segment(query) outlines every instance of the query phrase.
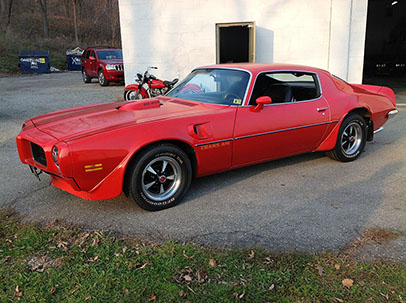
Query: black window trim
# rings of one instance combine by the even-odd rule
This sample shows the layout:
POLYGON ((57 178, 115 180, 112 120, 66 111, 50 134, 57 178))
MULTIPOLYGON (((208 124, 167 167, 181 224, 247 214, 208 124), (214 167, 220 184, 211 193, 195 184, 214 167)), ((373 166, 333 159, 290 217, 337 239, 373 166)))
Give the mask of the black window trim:
MULTIPOLYGON (((249 103, 251 99, 253 91, 254 91, 255 85, 259 75, 263 74, 276 73, 293 73, 297 72, 302 73, 309 74, 316 78, 318 80, 316 81, 315 81, 317 92, 318 90, 318 97, 313 99, 299 101, 293 102, 275 103, 266 105, 264 106, 288 105, 291 104, 295 104, 305 102, 309 102, 318 100, 323 97, 321 82, 320 84, 320 79, 317 73, 318 72, 314 72, 303 70, 270 70, 268 71, 263 71, 257 74, 254 81, 251 92, 249 98, 247 95, 246 103, 249 103)), ((249 107, 256 106, 256 105, 245 104, 243 107, 249 107)))

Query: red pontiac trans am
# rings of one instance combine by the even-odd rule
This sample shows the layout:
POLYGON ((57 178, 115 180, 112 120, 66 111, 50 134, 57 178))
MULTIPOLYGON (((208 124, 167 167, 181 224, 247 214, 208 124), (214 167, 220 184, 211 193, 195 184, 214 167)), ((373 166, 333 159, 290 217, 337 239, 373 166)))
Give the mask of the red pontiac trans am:
POLYGON ((143 208, 149 210, 159 210, 173 206, 179 202, 188 190, 192 177, 199 177, 243 166, 288 156, 315 151, 326 151, 329 157, 343 162, 355 160, 363 150, 366 142, 372 140, 375 133, 381 130, 388 119, 397 113, 394 91, 386 87, 350 84, 323 70, 305 66, 278 64, 247 64, 208 65, 196 69, 165 96, 139 101, 121 101, 76 107, 47 114, 25 121, 17 138, 18 151, 22 162, 29 165, 34 175, 44 171, 50 175, 51 182, 54 186, 85 199, 98 200, 116 197, 123 192, 143 208))

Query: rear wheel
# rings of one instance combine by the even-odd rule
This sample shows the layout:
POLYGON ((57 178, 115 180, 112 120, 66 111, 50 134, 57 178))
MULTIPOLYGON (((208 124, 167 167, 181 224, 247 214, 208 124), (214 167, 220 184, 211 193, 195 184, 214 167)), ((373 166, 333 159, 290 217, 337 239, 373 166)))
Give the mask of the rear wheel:
POLYGON ((85 69, 82 69, 82 79, 84 83, 90 83, 91 81, 91 77, 88 76, 85 69))
POLYGON ((366 123, 363 117, 357 114, 351 114, 345 118, 341 125, 338 133, 337 140, 335 148, 327 153, 328 156, 333 159, 344 162, 348 162, 357 159, 363 150, 365 146, 367 134, 366 123))
POLYGON ((153 147, 141 154, 131 169, 132 169, 131 177, 128 191, 131 198, 143 209, 155 211, 171 207, 177 204, 184 196, 191 183, 192 173, 191 164, 189 159, 185 152, 176 146, 168 144, 153 147))
POLYGON ((107 86, 109 85, 109 81, 106 80, 104 75, 103 70, 99 70, 98 77, 99 84, 102 86, 107 86))

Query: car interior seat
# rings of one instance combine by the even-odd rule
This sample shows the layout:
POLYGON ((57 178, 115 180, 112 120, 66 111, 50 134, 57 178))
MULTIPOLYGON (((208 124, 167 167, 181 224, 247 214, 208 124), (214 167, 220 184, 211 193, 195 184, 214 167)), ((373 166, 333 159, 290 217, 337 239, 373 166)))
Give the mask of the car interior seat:
POLYGON ((272 101, 272 103, 279 103, 290 102, 294 101, 293 94, 292 90, 290 86, 286 84, 281 84, 277 83, 279 84, 274 84, 268 87, 265 91, 263 95, 271 97, 272 101))

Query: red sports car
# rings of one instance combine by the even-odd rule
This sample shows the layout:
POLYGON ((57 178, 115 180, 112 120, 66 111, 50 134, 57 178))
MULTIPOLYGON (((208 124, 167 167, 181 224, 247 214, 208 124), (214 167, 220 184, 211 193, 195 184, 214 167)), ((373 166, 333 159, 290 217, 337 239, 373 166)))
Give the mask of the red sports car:
POLYGON ((295 65, 275 64, 246 64, 207 65, 196 69, 165 96, 139 101, 120 101, 103 104, 88 105, 59 111, 34 118, 25 122, 17 139, 18 150, 22 162, 29 165, 36 175, 42 171, 48 173, 54 186, 85 199, 94 200, 113 198, 124 192, 144 209, 159 210, 173 206, 179 202, 187 191, 193 177, 199 177, 243 166, 297 154, 315 151, 326 151, 331 158, 345 162, 355 160, 363 150, 366 142, 372 140, 375 132, 381 130, 387 119, 397 113, 395 95, 390 88, 375 86, 350 84, 321 69, 295 65))

